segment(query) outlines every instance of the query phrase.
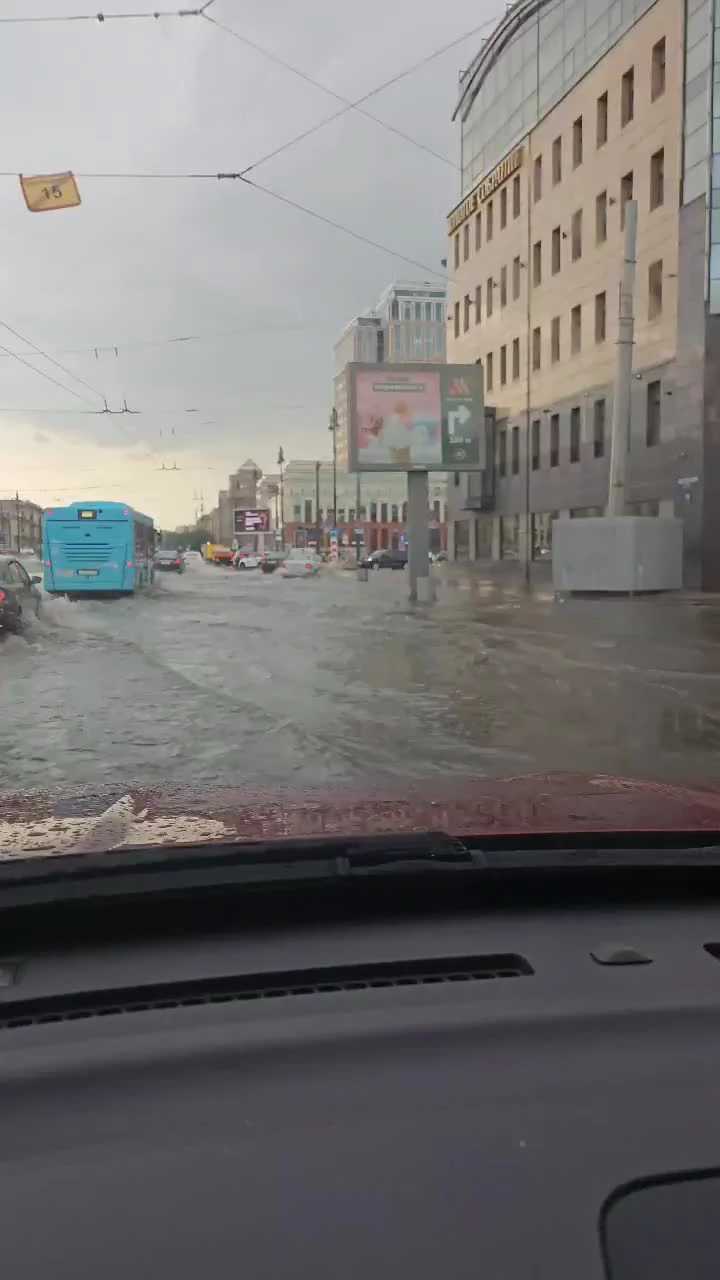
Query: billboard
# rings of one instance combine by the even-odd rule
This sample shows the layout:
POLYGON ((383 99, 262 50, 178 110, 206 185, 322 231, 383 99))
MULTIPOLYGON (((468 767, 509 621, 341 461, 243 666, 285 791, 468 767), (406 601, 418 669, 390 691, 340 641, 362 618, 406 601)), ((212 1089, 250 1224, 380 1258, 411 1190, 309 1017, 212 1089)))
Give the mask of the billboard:
POLYGON ((264 532, 270 529, 270 512, 266 509, 253 510, 243 509, 234 509, 234 534, 245 533, 264 532))
POLYGON ((349 470, 354 472, 427 470, 436 471, 484 470, 486 466, 486 436, 482 368, 478 365, 416 364, 387 365, 352 363, 347 365, 349 416, 349 470))

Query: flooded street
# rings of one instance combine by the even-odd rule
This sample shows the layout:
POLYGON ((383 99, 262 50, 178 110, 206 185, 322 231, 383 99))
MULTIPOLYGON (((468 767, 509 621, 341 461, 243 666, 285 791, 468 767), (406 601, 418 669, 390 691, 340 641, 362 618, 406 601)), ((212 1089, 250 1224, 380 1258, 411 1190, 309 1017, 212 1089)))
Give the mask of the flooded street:
POLYGON ((464 575, 449 565, 437 572, 438 602, 432 607, 411 608, 404 573, 380 572, 361 585, 352 574, 327 569, 315 579, 288 581, 256 572, 234 573, 195 563, 181 578, 166 574, 150 594, 131 600, 74 604, 50 599, 26 636, 0 639, 0 790, 74 783, 243 782, 293 786, 517 774, 542 769, 610 772, 659 779, 715 776, 720 742, 720 607, 687 599, 555 601, 548 586, 528 596, 515 585, 464 575))

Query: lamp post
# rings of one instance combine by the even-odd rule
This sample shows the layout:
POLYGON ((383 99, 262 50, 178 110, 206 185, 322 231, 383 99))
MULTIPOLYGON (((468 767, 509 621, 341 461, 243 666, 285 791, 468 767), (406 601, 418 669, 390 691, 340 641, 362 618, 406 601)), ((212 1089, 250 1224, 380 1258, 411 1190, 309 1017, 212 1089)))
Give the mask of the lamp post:
POLYGON ((277 464, 279 468, 279 487, 280 519, 281 541, 284 546, 284 499, 283 476, 283 468, 285 460, 282 446, 280 446, 277 458, 277 464))
POLYGON ((333 527, 336 527, 337 517, 337 442, 336 438, 337 434, 337 410, 333 407, 330 415, 329 430, 332 435, 332 464, 333 470, 332 474, 333 490, 333 527))

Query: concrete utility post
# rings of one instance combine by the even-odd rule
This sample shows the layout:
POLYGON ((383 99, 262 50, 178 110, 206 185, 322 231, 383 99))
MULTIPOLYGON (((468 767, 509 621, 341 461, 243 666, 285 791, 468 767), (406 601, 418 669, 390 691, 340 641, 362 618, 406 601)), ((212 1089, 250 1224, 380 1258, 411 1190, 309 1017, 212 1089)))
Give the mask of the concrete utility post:
POLYGON ((625 232, 623 269, 620 283, 616 369, 613 405, 609 488, 607 514, 611 516, 623 516, 626 512, 627 467, 630 432, 634 326, 634 290, 636 266, 637 224, 637 202, 632 199, 625 204, 625 232))

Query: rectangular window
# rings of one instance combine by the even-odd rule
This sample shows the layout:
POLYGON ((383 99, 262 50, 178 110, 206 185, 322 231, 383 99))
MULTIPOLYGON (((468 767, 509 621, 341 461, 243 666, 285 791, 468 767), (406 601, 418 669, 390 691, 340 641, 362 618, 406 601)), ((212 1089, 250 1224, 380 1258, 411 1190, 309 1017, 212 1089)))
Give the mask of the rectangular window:
POLYGON ((505 307, 507 304, 507 270, 506 266, 501 267, 500 282, 500 303, 501 307, 505 307))
POLYGON ((652 210, 664 204, 664 149, 662 147, 651 156, 650 167, 650 209, 652 210))
POLYGON ((603 243, 607 240, 607 209, 608 205, 607 196, 607 191, 603 191, 596 196, 596 203, 595 207, 596 219, 596 244, 599 245, 603 243))
POLYGON ((463 261, 468 261, 470 254, 470 225, 466 222, 463 228, 463 261))
POLYGON ((531 425, 531 468, 534 472, 540 469, 540 432, 541 424, 539 419, 534 419, 531 425))
POLYGON ((572 261, 577 261, 582 255, 582 209, 573 212, 571 226, 571 257, 572 261))
POLYGON ((605 452, 605 436, 606 404, 605 399, 599 399, 594 402, 593 419, 593 457, 598 458, 603 457, 605 452))
POLYGON ((500 194, 500 228, 503 229, 507 226, 507 187, 502 187, 500 194))
POLYGON ((650 264, 648 271, 648 320, 652 321, 661 316, 663 309, 663 264, 661 259, 650 264))
POLYGON ((624 229, 625 223, 625 211, 628 201, 633 200, 633 189, 634 185, 633 178, 633 172, 631 171, 621 178, 620 199, 620 221, 621 229, 624 229))
POLYGON ((550 422, 550 466, 553 468, 559 466, 560 437, 560 419, 558 413, 551 415, 550 422))
POLYGON ((491 317, 493 313, 494 291, 494 283, 492 277, 489 277, 486 284, 486 314, 487 318, 491 317))
POLYGON ((380 507, 380 519, 381 523, 387 523, 388 519, 388 502, 381 502, 380 507))
POLYGON ((513 380, 518 380, 520 376, 520 341, 517 337, 513 339, 512 348, 512 376, 513 380))
POLYGON ((581 115, 573 123, 572 145, 573 161, 573 168, 576 168, 582 164, 583 158, 583 119, 581 115))
POLYGON ((621 126, 624 127, 634 119, 634 67, 630 67, 622 76, 621 87, 621 126))
POLYGON ((570 418, 570 430, 569 453, 570 463, 577 462, 580 460, 581 443, 581 410, 579 406, 576 406, 571 409, 570 418))
POLYGON ((603 291, 595 295, 595 343, 604 343, 606 339, 606 293, 603 291))
POLYGON ((481 212, 477 212, 475 216, 475 248, 476 252, 481 249, 482 239, 482 217, 481 212))
POLYGON ((513 300, 518 300, 520 296, 520 279, 521 261, 519 255, 513 259, 512 268, 512 294, 513 300))
POLYGON ((482 287, 478 285, 475 292, 475 321, 476 325, 480 324, 482 320, 482 287))
POLYGON ((659 444, 661 431, 661 382, 657 381, 648 382, 646 392, 646 446, 651 447, 659 444))
POLYGON ((596 107, 596 145, 599 150, 607 141, 608 137, 608 93, 606 91, 598 97, 596 107))
POLYGON ((454 337, 458 338, 460 334, 460 305, 457 300, 454 305, 454 337))
POLYGON ((537 241, 533 246, 532 255, 533 285, 537 287, 542 283, 542 254, 541 241, 537 241))
POLYGON ((459 267, 460 263, 460 234, 458 231, 454 238, 454 264, 456 271, 459 267))
POLYGON ((463 317, 463 332, 468 332, 470 325, 470 306, 471 302, 469 293, 464 296, 463 317))
POLYGON ((537 156, 534 161, 533 172, 533 198, 536 203, 541 199, 542 193, 542 156, 537 156))
POLYGON ((554 316, 551 321, 551 363, 557 363, 560 359, 560 316, 554 316))
POLYGON ((576 354, 580 352, 582 344, 582 328, 581 305, 575 305, 571 311, 571 354, 576 354))
POLYGON ((500 348, 500 382, 501 386, 505 386, 507 381, 507 348, 504 343, 500 348))
POLYGON ((489 242, 493 239, 494 222, 493 209, 493 202, 492 200, 487 203, 485 220, 486 230, 486 241, 489 242))
POLYGON ((666 57, 665 38, 661 38, 652 48, 651 69, 651 102, 664 94, 666 79, 666 57))
POLYGON ((561 229, 559 226, 554 228, 552 232, 551 249, 551 266, 552 274, 556 274, 560 272, 561 266, 561 229))
POLYGON ((493 390, 493 356, 492 352, 489 352, 486 357, 485 373, 486 388, 489 392, 493 390))
POLYGON ((553 141, 552 148, 552 177, 553 185, 559 184, 562 179, 562 138, 558 137, 553 141))
POLYGON ((507 475, 507 433, 505 428, 501 428, 498 433, 498 469, 500 477, 507 475))
POLYGON ((532 336, 532 368, 536 371, 540 369, 541 365, 541 328, 538 326, 533 329, 532 336))
POLYGON ((519 473, 520 457, 520 431, 519 426, 515 425, 512 429, 511 440, 511 464, 512 474, 516 475, 519 473))
POLYGON ((521 209, 521 189, 520 174, 515 174, 513 181, 513 217, 517 219, 520 215, 521 209))

